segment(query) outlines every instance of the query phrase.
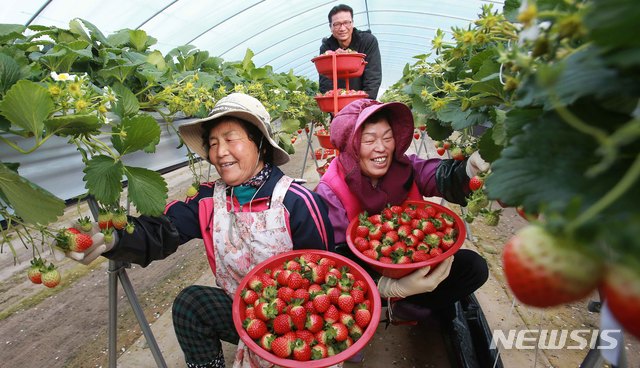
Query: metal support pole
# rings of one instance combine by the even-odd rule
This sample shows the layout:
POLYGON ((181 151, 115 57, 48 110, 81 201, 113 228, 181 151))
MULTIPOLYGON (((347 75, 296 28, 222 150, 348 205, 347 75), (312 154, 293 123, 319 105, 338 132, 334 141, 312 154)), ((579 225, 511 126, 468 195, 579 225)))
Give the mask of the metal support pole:
MULTIPOLYGON (((150 348, 156 364, 160 368, 167 368, 166 364, 154 336, 143 312, 136 294, 126 272, 126 268, 130 268, 130 263, 118 261, 109 260, 108 272, 109 278, 108 283, 108 290, 109 294, 108 299, 109 306, 108 319, 108 364, 109 368, 117 368, 117 322, 118 278, 131 306, 141 329, 150 348)), ((97 221, 99 210, 97 203, 91 196, 86 200, 95 220, 97 221)), ((129 207, 129 202, 126 206, 129 207)))

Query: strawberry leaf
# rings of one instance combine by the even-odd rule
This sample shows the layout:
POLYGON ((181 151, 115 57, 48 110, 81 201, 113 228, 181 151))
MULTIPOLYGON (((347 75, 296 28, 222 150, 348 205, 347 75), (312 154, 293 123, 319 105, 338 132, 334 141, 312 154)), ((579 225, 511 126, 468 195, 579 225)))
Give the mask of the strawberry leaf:
POLYGON ((118 202, 122 187, 121 181, 123 176, 123 165, 121 161, 103 155, 99 155, 92 158, 87 164, 84 170, 85 175, 83 179, 86 183, 85 187, 88 189, 89 193, 94 196, 96 200, 104 204, 113 204, 118 202))
POLYGON ((54 110, 54 106, 53 101, 46 88, 34 82, 26 80, 20 80, 11 87, 0 103, 0 114, 4 115, 12 124, 21 128, 29 132, 34 136, 41 137, 43 132, 44 122, 54 110))
POLYGON ((167 197, 167 184, 159 173, 144 168, 125 166, 124 168, 126 176, 128 180, 128 196, 130 200, 136 207, 141 214, 152 216, 158 216, 162 214, 164 210, 167 197))
POLYGON ((92 114, 84 114, 80 115, 73 115, 57 116, 47 120, 44 123, 48 130, 54 134, 61 136, 77 136, 83 134, 94 132, 97 132, 100 126, 100 122, 97 116, 92 114))
POLYGON ((0 197, 4 200, 8 201, 8 205, 14 210, 16 215, 20 217, 27 223, 34 223, 47 224, 56 220, 58 216, 62 216, 65 206, 65 202, 52 194, 23 177, 3 164, 0 164, 0 197))
POLYGON ((132 118, 124 118, 121 124, 113 129, 114 133, 118 133, 118 128, 125 132, 126 136, 122 138, 118 135, 112 135, 112 143, 115 149, 122 155, 143 149, 154 142, 158 143, 160 136, 160 127, 154 118, 145 114, 136 116, 132 118))

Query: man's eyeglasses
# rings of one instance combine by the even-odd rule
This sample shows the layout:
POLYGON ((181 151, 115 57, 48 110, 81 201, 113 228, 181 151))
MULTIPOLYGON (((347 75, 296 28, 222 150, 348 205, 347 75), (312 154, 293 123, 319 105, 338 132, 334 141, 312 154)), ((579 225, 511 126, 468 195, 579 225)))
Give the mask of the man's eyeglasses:
POLYGON ((332 28, 335 29, 340 29, 343 25, 345 28, 349 28, 352 24, 352 21, 345 21, 343 22, 336 22, 331 24, 332 28))

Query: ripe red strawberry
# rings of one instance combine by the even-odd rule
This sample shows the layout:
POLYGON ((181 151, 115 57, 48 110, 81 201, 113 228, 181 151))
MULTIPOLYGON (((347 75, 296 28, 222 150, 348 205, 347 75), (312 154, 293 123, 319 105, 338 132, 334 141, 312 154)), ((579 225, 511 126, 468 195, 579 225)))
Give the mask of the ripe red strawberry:
POLYGON ((259 339, 268 332, 267 326, 265 322, 259 319, 252 319, 248 318, 243 321, 243 326, 249 336, 253 339, 259 339))
POLYGON ((316 333, 321 330, 322 330, 324 324, 324 320, 323 319, 320 315, 313 313, 307 315, 307 319, 305 323, 305 328, 314 333, 316 333))
POLYGON ((455 242, 455 238, 453 236, 449 235, 445 235, 441 240, 441 244, 442 248, 444 248, 445 251, 452 247, 453 246, 455 242))
POLYGON ((364 238, 368 237, 369 233, 369 227, 365 225, 360 225, 356 227, 356 233, 355 231, 356 237, 360 237, 364 238))
POLYGON ((369 231, 369 239, 370 241, 377 240, 381 240, 383 236, 383 233, 380 225, 372 225, 372 227, 369 231))
POLYGON ((297 299, 289 306, 290 307, 287 313, 290 316, 293 323, 297 330, 302 330, 304 329, 307 317, 307 313, 305 309, 302 305, 302 300, 297 299))
POLYGON ((355 303, 354 299, 351 295, 347 293, 343 293, 339 296, 337 305, 343 312, 350 313, 353 309, 355 305, 355 303))
POLYGON ((451 142, 447 140, 448 141, 443 141, 442 146, 443 148, 448 149, 451 147, 451 142))
POLYGON ((340 313, 338 309, 335 305, 330 305, 323 315, 324 320, 329 323, 333 323, 338 321, 340 317, 340 313))
POLYGON ((451 149, 451 156, 454 160, 461 161, 465 159, 464 153, 460 147, 455 147, 451 149))
POLYGON ((594 290, 601 278, 602 272, 602 266, 600 261, 578 250, 578 245, 572 240, 554 236, 538 225, 528 225, 517 232, 506 244, 503 253, 503 267, 508 284, 516 297, 525 304, 537 307, 548 307, 571 302, 583 298, 594 290))
POLYGON ((293 351, 293 356, 295 360, 302 361, 307 361, 311 359, 311 348, 309 344, 305 341, 301 339, 297 339, 294 344, 293 351))
POLYGON ((305 253, 300 256, 301 263, 305 263, 310 264, 310 263, 317 264, 322 257, 318 254, 316 254, 309 252, 310 253, 305 253))
POLYGON ((364 280, 358 279, 359 280, 355 280, 353 286, 354 289, 359 289, 366 293, 368 289, 368 285, 367 284, 364 280))
POLYGON ((328 355, 328 353, 326 345, 322 343, 318 343, 311 348, 312 350, 312 355, 311 359, 313 360, 317 360, 326 358, 328 355))
POLYGON ((288 314, 281 314, 276 316, 273 320, 273 331, 278 335, 282 335, 292 330, 294 325, 291 316, 288 314))
POLYGON ((363 255, 372 259, 378 260, 379 256, 377 252, 372 249, 369 249, 362 252, 363 255))
POLYGON ((341 311, 340 315, 339 322, 346 326, 348 328, 355 324, 355 319, 354 319, 352 314, 350 313, 342 313, 341 311))
POLYGON ((287 286, 283 286, 278 289, 277 290, 277 297, 283 300, 285 303, 289 303, 292 299, 295 291, 291 288, 287 286))
POLYGON ((318 343, 323 345, 327 345, 331 343, 335 337, 335 333, 337 332, 331 328, 327 328, 329 329, 318 331, 315 335, 316 339, 318 343))
POLYGON ((53 288, 59 285, 60 281, 61 281, 61 277, 57 269, 52 265, 51 265, 42 271, 41 278, 42 284, 49 288, 53 288))
POLYGON ((312 332, 306 329, 302 329, 304 330, 295 331, 295 337, 304 340, 307 344, 312 345, 316 343, 315 336, 312 332))
POLYGON ((374 225, 383 223, 382 222, 382 217, 380 214, 376 214, 368 217, 369 222, 370 222, 374 225))
POLYGON ((339 342, 344 341, 348 338, 349 334, 348 328, 343 324, 339 322, 334 322, 336 323, 332 323, 331 327, 335 332, 335 340, 339 342))
POLYGON ((640 320, 638 316, 640 313, 640 272, 637 268, 633 268, 626 265, 619 264, 611 266, 607 271, 604 278, 603 288, 605 299, 612 313, 625 329, 637 338, 640 338, 640 320))
POLYGON ((284 268, 293 272, 294 271, 301 271, 302 269, 300 263, 294 260, 289 260, 285 262, 284 268))
POLYGON ((83 233, 76 234, 70 234, 68 237, 68 249, 75 252, 82 252, 87 249, 93 245, 93 241, 91 237, 87 234, 83 233))
POLYGON ((356 310, 354 314, 354 318, 356 323, 359 327, 364 328, 370 323, 371 319, 371 313, 367 307, 366 304, 362 303, 356 306, 356 310))
POLYGON ((477 175, 473 177, 472 177, 469 182, 469 186, 470 190, 475 191, 481 189, 484 183, 484 180, 478 176, 477 175))
POLYGON ((355 246, 358 251, 363 252, 368 249, 370 249, 370 243, 363 237, 357 236, 353 241, 354 246, 355 246))
POLYGON ((412 262, 415 263, 425 261, 431 258, 429 254, 426 251, 422 250, 417 250, 413 252, 411 256, 412 262))
POLYGON ((414 139, 418 140, 420 137, 420 133, 414 133, 413 138, 414 136, 414 139))
POLYGON ((331 302, 329 296, 323 293, 321 294, 315 294, 312 299, 314 308, 318 313, 325 313, 331 304, 331 302))
POLYGON ((255 302, 259 297, 257 293, 253 290, 244 288, 241 292, 241 296, 244 301, 247 305, 253 305, 255 302))
POLYGON ((442 156, 446 153, 446 149, 442 147, 438 147, 436 150, 437 154, 441 156, 442 156))
POLYGON ((305 288, 300 288, 295 290, 293 295, 293 299, 300 299, 304 303, 310 300, 310 292, 305 288))
POLYGON ((290 338, 284 336, 280 336, 275 338, 271 344, 271 348, 273 353, 277 356, 281 358, 288 358, 292 354, 293 344, 290 338))
POLYGON ((254 306, 254 310, 257 318, 263 320, 263 321, 267 321, 275 317, 276 313, 275 306, 263 301, 260 302, 254 306))
POLYGON ((266 332, 260 339, 258 343, 262 348, 268 351, 272 351, 271 346, 273 341, 276 337, 276 335, 266 332))
POLYGON ((253 290, 257 292, 263 291, 262 290, 263 286, 262 282, 258 276, 257 275, 253 275, 249 280, 247 284, 248 287, 253 290))

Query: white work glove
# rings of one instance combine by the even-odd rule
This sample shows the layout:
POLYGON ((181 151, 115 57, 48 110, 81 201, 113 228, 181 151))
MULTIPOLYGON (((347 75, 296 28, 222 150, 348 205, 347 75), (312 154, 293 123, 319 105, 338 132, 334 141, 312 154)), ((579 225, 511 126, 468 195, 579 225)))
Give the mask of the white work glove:
MULTIPOLYGON (((97 223, 93 223, 91 231, 84 233, 91 235, 93 244, 88 248, 82 252, 66 251, 57 246, 55 240, 52 248, 54 252, 54 258, 60 262, 65 256, 85 265, 89 264, 102 254, 112 249, 118 240, 118 235, 116 231, 113 231, 112 238, 109 242, 105 242, 105 234, 101 232, 97 223)), ((75 224, 74 227, 80 229, 79 225, 75 224)))
POLYGON ((404 277, 399 279, 394 279, 382 276, 378 283, 378 289, 381 296, 385 298, 392 297, 405 298, 409 296, 433 291, 442 281, 448 277, 453 260, 453 255, 443 261, 430 273, 431 266, 423 267, 404 277))
POLYGON ((488 171, 490 168, 490 164, 483 160, 478 151, 475 151, 468 159, 466 165, 466 173, 469 178, 473 177, 479 173, 488 171))

